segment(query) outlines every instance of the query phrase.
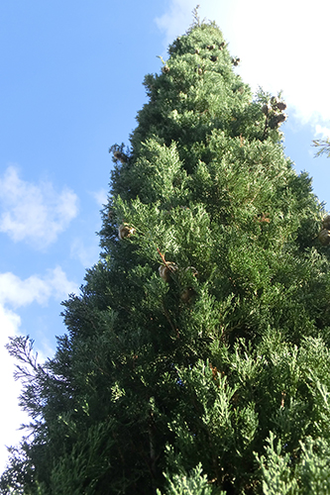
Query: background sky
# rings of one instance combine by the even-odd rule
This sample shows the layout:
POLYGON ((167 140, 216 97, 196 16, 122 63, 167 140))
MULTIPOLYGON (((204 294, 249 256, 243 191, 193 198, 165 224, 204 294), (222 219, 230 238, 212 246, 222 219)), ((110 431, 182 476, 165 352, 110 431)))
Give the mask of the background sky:
MULTIPOLYGON (((86 269, 97 262, 99 253, 97 232, 101 226, 99 210, 106 201, 112 161, 107 149, 114 143, 129 143, 129 135, 136 126, 135 115, 147 100, 142 82, 145 74, 159 72, 162 65, 157 55, 167 58, 167 45, 188 29, 192 21, 192 11, 198 0, 123 0, 117 2, 106 0, 61 0, 46 2, 42 0, 11 0, 0 3, 0 62, 2 73, 0 81, 0 394, 2 401, 0 416, 0 473, 4 469, 7 457, 6 445, 16 444, 23 433, 17 429, 25 417, 18 407, 19 384, 13 381, 14 364, 4 347, 9 336, 30 334, 41 359, 52 356, 56 347, 56 336, 64 333, 60 302, 73 292, 78 294, 86 269)), ((282 90, 289 118, 282 128, 285 134, 285 152, 295 163, 297 173, 306 169, 313 178, 314 192, 330 208, 330 160, 314 157, 313 139, 330 136, 329 59, 329 32, 330 0, 200 0, 200 17, 216 21, 228 42, 231 55, 240 57, 242 63, 236 70, 255 91, 259 86, 275 95, 282 90)))

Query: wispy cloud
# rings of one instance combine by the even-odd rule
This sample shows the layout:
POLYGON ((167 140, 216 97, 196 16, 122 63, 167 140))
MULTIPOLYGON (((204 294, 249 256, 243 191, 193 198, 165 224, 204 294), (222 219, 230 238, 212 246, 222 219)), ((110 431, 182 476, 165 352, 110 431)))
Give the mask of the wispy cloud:
POLYGON ((14 308, 28 305, 34 302, 45 305, 51 296, 59 300, 65 297, 72 292, 78 293, 78 288, 76 284, 68 280, 66 275, 60 266, 48 271, 44 277, 34 275, 22 280, 17 276, 10 272, 0 274, 0 304, 9 305, 14 308))
POLYGON ((236 2, 237 12, 236 20, 231 27, 234 40, 234 47, 239 53, 243 62, 240 73, 254 87, 261 85, 267 90, 274 92, 282 89, 287 102, 295 109, 296 116, 304 123, 314 124, 316 120, 325 121, 330 119, 330 99, 326 97, 328 90, 328 79, 329 67, 327 63, 329 38, 328 32, 328 21, 330 14, 330 4, 321 0, 316 0, 312 3, 295 0, 278 0, 274 10, 274 3, 261 0, 254 0, 247 2, 241 0, 236 2), (259 15, 250 15, 253 11, 259 15))
MULTIPOLYGON (((15 362, 5 348, 5 344, 9 342, 9 338, 20 334, 21 318, 15 311, 19 308, 34 303, 45 305, 50 298, 60 300, 73 292, 78 293, 79 289, 77 285, 69 280, 60 266, 48 271, 44 276, 33 275, 23 280, 9 272, 0 274, 0 393, 4 400, 5 407, 1 407, 0 420, 1 427, 0 434, 0 473, 4 470, 8 457, 6 446, 17 444, 22 437, 22 433, 19 429, 20 424, 28 422, 28 416, 18 408, 18 397, 20 393, 20 383, 15 381, 13 377, 15 362)), ((39 352, 39 356, 43 354, 39 352)))
POLYGON ((17 168, 13 166, 9 166, 2 177, 0 177, 0 205, 1 209, 0 222, 0 232, 8 234, 13 241, 29 241, 35 248, 43 249, 55 241, 60 233, 66 229, 73 218, 75 218, 78 212, 78 196, 71 190, 65 187, 60 193, 56 192, 50 182, 43 182, 36 184, 22 180, 19 176, 17 168))
MULTIPOLYGON (((241 67, 235 69, 245 82, 249 83, 254 91, 261 85, 266 91, 274 93, 283 90, 284 97, 289 105, 290 117, 294 117, 304 124, 309 123, 314 131, 317 125, 329 127, 330 115, 330 98, 328 98, 329 72, 328 58, 330 3, 319 0, 312 2, 302 2, 298 0, 279 0, 275 3, 262 0, 234 0, 230 2, 219 2, 219 0, 202 0, 200 11, 201 18, 212 19, 218 24, 228 42, 231 54, 239 56, 242 61, 241 67)), ((171 0, 166 13, 154 21, 165 34, 166 44, 187 30, 192 20, 191 12, 197 1, 183 0, 171 0)))
MULTIPOLYGON (((165 13, 155 19, 155 23, 164 34, 164 48, 176 38, 186 32, 194 20, 192 13, 198 4, 197 0, 170 0, 168 7, 165 13)), ((218 0, 203 0, 197 10, 197 13, 201 21, 215 21, 224 32, 226 36, 225 27, 229 27, 234 18, 235 11, 237 15, 236 6, 239 0, 234 0, 230 2, 221 2, 218 0)))
POLYGON ((187 29, 192 21, 191 13, 196 5, 196 0, 171 0, 169 4, 168 10, 161 16, 155 19, 155 21, 159 29, 165 33, 165 40, 164 44, 167 46, 169 43, 173 41, 175 37, 184 33, 187 29))
POLYGON ((72 258, 78 259, 85 268, 89 267, 96 263, 99 258, 99 254, 100 250, 99 245, 98 238, 94 237, 94 242, 91 242, 87 247, 82 238, 75 238, 71 245, 71 251, 70 253, 72 258))
POLYGON ((328 127, 323 126, 319 125, 316 125, 315 128, 315 132, 316 136, 321 138, 322 139, 330 139, 330 128, 328 127))
POLYGON ((20 321, 20 317, 11 311, 0 305, 0 373, 1 377, 0 384, 0 393, 3 400, 3 406, 1 409, 1 427, 0 460, 0 473, 4 470, 8 457, 8 453, 6 447, 17 444, 22 436, 22 432, 18 430, 20 424, 27 421, 27 415, 18 408, 18 397, 20 394, 20 384, 13 379, 14 367, 14 363, 4 346, 8 341, 8 335, 13 336, 19 334, 20 321))
POLYGON ((108 197, 108 193, 106 189, 103 188, 97 191, 94 191, 90 193, 91 195, 95 200, 98 205, 98 206, 102 208, 106 203, 107 205, 108 197))

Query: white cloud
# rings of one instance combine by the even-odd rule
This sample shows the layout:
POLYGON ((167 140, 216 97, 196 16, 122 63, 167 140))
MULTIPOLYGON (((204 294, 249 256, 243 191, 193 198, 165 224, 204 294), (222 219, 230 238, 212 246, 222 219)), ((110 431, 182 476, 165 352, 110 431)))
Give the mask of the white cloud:
POLYGON ((322 139, 330 139, 330 128, 325 127, 317 124, 315 127, 315 135, 321 138, 322 139))
MULTIPOLYGON (((279 0, 275 1, 255 0, 234 0, 230 2, 219 2, 219 0, 204 0, 199 10, 201 18, 214 19, 223 32, 225 38, 229 43, 229 49, 232 55, 241 57, 242 65, 236 70, 255 91, 259 85, 267 91, 274 93, 283 90, 283 95, 289 106, 289 117, 295 117, 303 123, 309 123, 313 130, 319 125, 329 127, 330 115, 330 99, 328 95, 329 75, 329 64, 328 59, 330 3, 324 0, 316 0, 312 2, 301 2, 301 0, 279 0)), ((165 33, 167 45, 177 36, 185 32, 193 20, 191 13, 197 2, 186 0, 172 0, 166 13, 160 18, 156 19, 156 24, 165 33)))
POLYGON ((327 99, 329 66, 327 62, 328 58, 328 21, 330 14, 330 4, 322 0, 316 0, 312 2, 303 2, 296 0, 277 0, 277 2, 265 2, 261 0, 252 0, 248 2, 240 0, 236 2, 237 13, 236 22, 232 24, 232 34, 235 48, 239 53, 243 62, 240 74, 254 87, 261 85, 267 90, 274 92, 283 89, 285 97, 289 104, 294 107, 297 117, 304 122, 313 122, 317 119, 330 120, 330 98, 327 99))
POLYGON ((166 36, 165 42, 166 46, 170 43, 179 35, 185 32, 191 23, 192 19, 191 12, 196 6, 195 0, 171 0, 168 11, 160 17, 155 19, 156 24, 161 31, 165 32, 166 36))
POLYGON ((66 275, 64 271, 58 266, 54 269, 49 271, 46 280, 48 280, 52 288, 52 295, 57 299, 61 299, 71 293, 79 294, 79 287, 73 282, 68 280, 66 275))
POLYGON ((79 260, 85 268, 90 267, 98 261, 100 249, 99 246, 98 238, 95 237, 95 241, 86 246, 84 242, 81 238, 75 238, 71 245, 71 257, 79 260))
POLYGON ((103 188, 98 191, 95 191, 90 193, 95 200, 99 207, 103 208, 102 207, 107 204, 108 200, 108 194, 106 189, 103 188))
POLYGON ((55 269, 47 271, 47 274, 43 277, 33 275, 24 280, 22 280, 17 276, 10 272, 0 274, 0 304, 8 304, 14 308, 25 306, 34 302, 45 305, 50 297, 61 299, 69 294, 73 292, 78 293, 78 288, 76 284, 68 280, 64 271, 58 265, 55 269))
MULTIPOLYGON (((1 378, 0 383, 0 393, 3 400, 0 415, 0 473, 3 472, 9 459, 7 447, 13 446, 17 446, 25 432, 20 429, 22 424, 28 424, 30 421, 28 414, 20 409, 19 405, 19 397, 21 393, 21 382, 14 379, 15 365, 15 359, 9 353, 5 346, 9 341, 9 337, 14 337, 20 335, 21 318, 17 314, 0 304, 0 374, 1 378)), ((41 363, 46 359, 44 353, 38 351, 38 362, 41 363)))
POLYGON ((8 335, 13 336, 18 334, 20 323, 20 317, 11 311, 6 309, 0 305, 0 374, 1 378, 0 383, 0 392, 2 399, 2 403, 0 419, 0 436, 1 440, 0 447, 0 473, 4 470, 8 457, 8 453, 6 447, 17 444, 22 436, 22 432, 18 430, 19 425, 27 421, 27 415, 18 408, 18 397, 20 394, 20 384, 14 380, 13 376, 14 370, 14 361, 5 348, 5 344, 8 343, 8 335))
MULTIPOLYGON (((24 280, 9 272, 0 274, 0 394, 3 399, 3 404, 0 415, 0 473, 4 470, 8 457, 6 446, 17 445, 23 434, 19 429, 20 425, 28 422, 28 416, 18 408, 18 397, 20 393, 20 383, 15 381, 13 377, 15 365, 14 359, 10 356, 4 346, 9 340, 9 336, 19 335, 21 320, 18 314, 7 308, 9 306, 15 309, 35 302, 39 304, 46 304, 50 298, 61 299, 73 292, 78 293, 78 287, 74 283, 69 281, 61 267, 57 267, 52 270, 48 270, 44 277, 33 275, 24 280)), ((38 350, 39 359, 45 354, 38 350)))
MULTIPOLYGON (((173 42, 176 37, 185 33, 193 22, 193 17, 192 13, 198 3, 194 0, 171 0, 167 11, 162 16, 155 19, 155 21, 159 29, 165 33, 165 37, 164 44, 167 49, 169 43, 173 42)), ((235 1, 227 2, 219 2, 219 0, 203 0, 203 1, 197 11, 201 21, 215 20, 221 29, 224 29, 224 22, 228 23, 231 13, 235 11, 235 1), (221 23, 218 19, 222 19, 221 23)))
POLYGON ((27 241, 33 244, 36 248, 43 249, 55 241, 60 233, 66 229, 73 218, 75 218, 78 212, 78 199, 75 193, 66 187, 59 194, 55 191, 51 183, 47 182, 42 182, 37 185, 20 179, 17 170, 14 166, 9 166, 0 180, 0 204, 2 212, 0 218, 0 231, 9 235, 12 240, 17 241, 27 241))

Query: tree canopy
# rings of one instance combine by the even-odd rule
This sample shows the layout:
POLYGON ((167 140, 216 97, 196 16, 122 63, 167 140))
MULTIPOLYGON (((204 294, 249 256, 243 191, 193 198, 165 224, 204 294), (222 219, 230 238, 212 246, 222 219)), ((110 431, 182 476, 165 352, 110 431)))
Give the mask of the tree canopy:
POLYGON ((261 90, 255 96, 237 73, 238 58, 231 56, 220 29, 213 23, 200 22, 196 14, 193 26, 170 45, 168 61, 163 61, 160 74, 148 74, 144 80, 148 101, 137 115, 137 126, 130 138, 129 146, 114 144, 110 149, 114 162, 108 200, 103 210, 99 261, 87 272, 79 296, 73 295, 62 304, 67 333, 59 337, 55 356, 41 366, 35 360, 30 338, 14 337, 8 349, 18 361, 17 375, 22 381, 21 405, 30 415, 30 425, 20 446, 11 449, 11 462, 1 478, 1 492, 33 495, 102 494, 158 495, 291 494, 330 493, 329 375, 330 283, 329 262, 330 218, 313 192, 311 180, 306 173, 297 174, 290 159, 285 156, 280 127, 287 117, 281 95, 273 96, 261 90))

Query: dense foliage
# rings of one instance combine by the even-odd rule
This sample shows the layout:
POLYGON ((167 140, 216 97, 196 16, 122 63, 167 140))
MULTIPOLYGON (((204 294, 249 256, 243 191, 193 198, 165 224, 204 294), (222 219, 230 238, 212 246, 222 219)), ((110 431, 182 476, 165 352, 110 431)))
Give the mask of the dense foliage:
POLYGON ((126 151, 123 145, 111 146, 114 165, 108 204, 104 207, 100 261, 88 271, 79 297, 72 295, 64 304, 65 335, 58 338, 57 354, 42 366, 36 363, 29 338, 13 338, 8 350, 19 360, 17 372, 24 384, 20 403, 30 416, 29 434, 18 448, 11 451, 11 462, 1 479, 1 493, 56 495, 78 494, 183 495, 330 493, 330 405, 329 401, 330 285, 329 258, 330 222, 313 192, 310 178, 304 173, 297 175, 290 160, 284 156, 280 126, 286 117, 284 101, 261 91, 255 98, 237 73, 238 58, 231 58, 220 30, 213 24, 200 23, 197 18, 192 28, 171 45, 160 74, 147 75, 144 82, 149 99, 137 116, 138 123, 126 151))

